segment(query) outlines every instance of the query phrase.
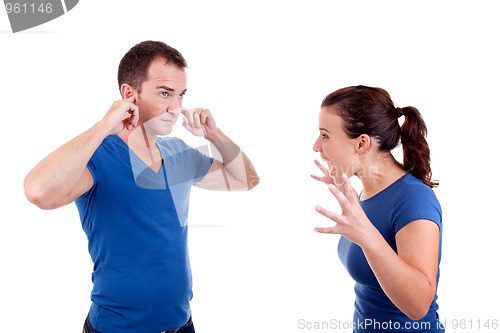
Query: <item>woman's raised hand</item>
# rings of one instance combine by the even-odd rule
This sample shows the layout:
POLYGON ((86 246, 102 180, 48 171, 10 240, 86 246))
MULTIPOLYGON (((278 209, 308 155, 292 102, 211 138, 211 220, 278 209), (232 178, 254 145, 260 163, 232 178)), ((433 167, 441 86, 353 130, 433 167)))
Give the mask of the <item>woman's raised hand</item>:
POLYGON ((315 228, 315 231, 321 233, 340 234, 361 247, 368 242, 377 230, 373 225, 366 215, 358 201, 358 196, 351 184, 347 175, 343 174, 341 178, 345 189, 345 194, 332 184, 329 185, 328 188, 340 204, 342 211, 341 215, 326 209, 320 206, 316 206, 316 211, 332 220, 336 225, 324 228, 315 228))

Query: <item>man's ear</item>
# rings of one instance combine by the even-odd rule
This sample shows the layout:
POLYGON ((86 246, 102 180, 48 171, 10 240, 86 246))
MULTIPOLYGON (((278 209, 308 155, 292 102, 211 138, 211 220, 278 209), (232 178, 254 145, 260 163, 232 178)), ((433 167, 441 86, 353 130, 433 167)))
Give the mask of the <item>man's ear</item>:
POLYGON ((132 98, 132 100, 129 100, 133 103, 135 103, 137 98, 137 90, 130 85, 125 83, 123 83, 120 89, 122 97, 122 98, 127 100, 132 98))
POLYGON ((363 154, 369 151, 371 147, 371 137, 365 134, 361 134, 357 139, 357 145, 356 150, 359 154, 363 154))

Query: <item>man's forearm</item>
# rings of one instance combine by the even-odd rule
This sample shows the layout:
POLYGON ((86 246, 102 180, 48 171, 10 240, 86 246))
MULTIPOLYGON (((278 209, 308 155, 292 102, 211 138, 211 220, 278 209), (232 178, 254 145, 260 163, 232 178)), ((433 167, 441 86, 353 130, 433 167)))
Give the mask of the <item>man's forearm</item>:
POLYGON ((259 178, 255 169, 249 158, 241 151, 239 147, 235 144, 219 129, 217 129, 217 133, 214 135, 206 138, 215 146, 221 156, 223 165, 228 173, 249 190, 256 186, 259 182, 259 178))

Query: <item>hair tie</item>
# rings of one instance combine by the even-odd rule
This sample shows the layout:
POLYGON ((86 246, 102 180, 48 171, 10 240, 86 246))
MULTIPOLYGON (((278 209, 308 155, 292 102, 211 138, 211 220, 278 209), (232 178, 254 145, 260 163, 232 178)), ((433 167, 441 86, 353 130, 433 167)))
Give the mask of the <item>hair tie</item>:
POLYGON ((398 107, 397 106, 396 110, 398 118, 401 118, 399 117, 403 116, 404 112, 403 114, 403 109, 398 107))

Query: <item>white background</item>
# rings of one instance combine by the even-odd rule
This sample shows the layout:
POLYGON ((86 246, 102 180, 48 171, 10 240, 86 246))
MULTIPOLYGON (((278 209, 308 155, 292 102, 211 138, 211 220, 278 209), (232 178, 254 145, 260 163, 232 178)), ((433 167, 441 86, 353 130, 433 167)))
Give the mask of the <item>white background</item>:
MULTIPOLYGON (((5 11, 0 10, 1 183, 0 276, 0 332, 80 332, 90 304, 92 262, 87 251, 87 242, 74 204, 54 211, 41 211, 25 199, 22 185, 25 175, 45 155, 100 120, 113 101, 119 98, 116 74, 119 60, 131 46, 146 39, 161 40, 180 50, 188 61, 188 93, 183 104, 211 108, 219 127, 246 152, 259 172, 261 183, 253 191, 241 193, 216 193, 193 189, 190 216, 190 249, 194 281, 193 317, 198 332, 333 332, 339 329, 311 330, 299 329, 300 318, 308 322, 337 320, 351 322, 354 298, 353 283, 336 255, 338 236, 315 234, 312 228, 330 224, 313 209, 318 204, 338 210, 335 200, 326 188, 308 176, 316 171, 312 146, 318 134, 317 117, 322 98, 331 91, 350 85, 364 84, 386 88, 398 107, 411 105, 420 109, 428 125, 434 178, 441 182, 436 192, 444 212, 444 234, 439 293, 440 317, 452 332, 452 319, 472 320, 474 331, 487 320, 500 319, 497 256, 500 251, 497 206, 498 176, 497 171, 500 76, 498 37, 500 29, 496 1, 417 1, 281 1, 109 1, 83 0, 65 16, 22 33, 12 34, 5 11)), ((199 144, 178 124, 174 134, 194 145, 199 144)))

